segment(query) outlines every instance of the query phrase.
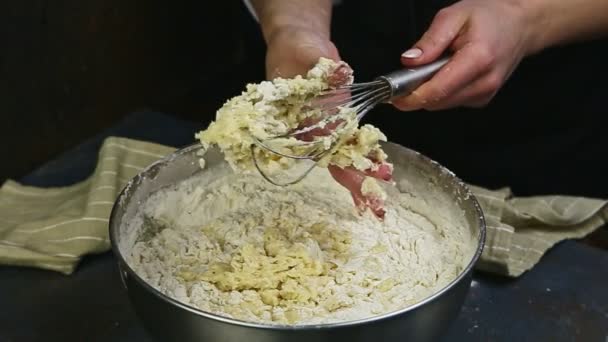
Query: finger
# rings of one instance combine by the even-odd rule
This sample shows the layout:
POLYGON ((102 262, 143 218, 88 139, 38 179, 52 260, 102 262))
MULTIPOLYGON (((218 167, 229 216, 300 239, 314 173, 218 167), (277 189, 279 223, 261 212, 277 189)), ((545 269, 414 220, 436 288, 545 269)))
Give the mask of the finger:
POLYGON ((444 102, 440 104, 429 106, 424 109, 431 111, 438 111, 443 110, 460 107, 465 107, 478 108, 483 107, 489 103, 493 96, 492 94, 484 94, 476 97, 470 97, 465 99, 457 98, 451 99, 444 102))
POLYGON ((492 61, 486 57, 487 53, 477 44, 466 44, 463 48, 457 51, 446 65, 435 74, 430 80, 423 84, 410 95, 392 100, 393 105, 399 109, 404 111, 413 110, 430 107, 442 101, 451 96, 488 71, 492 61))
POLYGON ((362 189, 363 182, 366 177, 363 172, 352 167, 341 168, 334 165, 329 165, 328 169, 333 178, 350 192, 354 202, 359 211, 363 211, 368 207, 378 218, 382 219, 385 215, 384 200, 376 195, 370 194, 363 194, 362 189))
POLYGON ((393 167, 391 164, 386 163, 383 163, 379 164, 376 170, 372 169, 365 170, 364 173, 368 176, 382 180, 387 181, 391 181, 392 179, 393 167))
POLYGON ((467 20, 468 16, 467 12, 449 7, 441 10, 437 13, 430 26, 413 48, 405 52, 401 56, 401 60, 404 65, 409 66, 419 65, 428 63, 439 57, 451 44, 461 31, 467 20))
POLYGON ((488 105, 494 97, 495 93, 488 96, 486 96, 478 99, 474 99, 468 103, 464 104, 464 106, 472 108, 482 108, 488 105))
POLYGON ((487 105, 494 96, 502 84, 502 79, 494 74, 496 73, 487 73, 451 96, 439 102, 430 104, 424 108, 428 110, 440 110, 462 106, 479 108, 487 105))

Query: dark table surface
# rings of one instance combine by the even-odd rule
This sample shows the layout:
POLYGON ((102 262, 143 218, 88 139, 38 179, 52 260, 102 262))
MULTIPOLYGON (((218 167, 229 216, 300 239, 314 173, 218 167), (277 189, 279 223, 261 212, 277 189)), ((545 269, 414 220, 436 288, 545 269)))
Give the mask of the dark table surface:
MULTIPOLYGON (((608 341, 608 251, 575 241, 567 241, 559 244, 545 255, 536 267, 517 279, 507 279, 485 274, 475 274, 468 297, 458 318, 447 333, 445 341, 608 341)), ((125 341, 138 342, 151 341, 131 308, 119 277, 113 256, 109 253, 86 257, 73 275, 65 276, 54 272, 14 267, 0 267, 0 342, 19 341, 125 341)), ((110 135, 141 139, 180 147, 192 142, 197 125, 155 113, 136 113, 128 117, 115 127, 69 151, 20 180, 35 186, 60 186, 83 180, 94 168, 98 149, 103 139, 110 135)))

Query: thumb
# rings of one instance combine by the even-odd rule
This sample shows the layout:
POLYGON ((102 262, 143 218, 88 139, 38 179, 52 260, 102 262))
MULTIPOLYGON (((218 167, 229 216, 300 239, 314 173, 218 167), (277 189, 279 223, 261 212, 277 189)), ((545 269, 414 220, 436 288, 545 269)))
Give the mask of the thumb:
POLYGON ((453 9, 449 7, 439 11, 434 18, 429 28, 412 48, 404 52, 401 56, 401 62, 406 66, 415 66, 430 63, 440 56, 451 44, 459 34, 467 20, 466 12, 453 9))
POLYGON ((273 79, 277 77, 290 78, 296 75, 306 75, 309 69, 315 66, 320 57, 326 57, 336 61, 340 61, 340 57, 337 49, 334 44, 330 41, 306 37, 306 39, 300 40, 297 44, 273 50, 273 53, 267 54, 266 67, 268 79, 273 79))
POLYGON ((341 60, 339 53, 335 45, 331 41, 325 40, 320 40, 318 41, 311 41, 303 42, 303 44, 298 47, 298 51, 297 58, 301 64, 308 66, 307 70, 311 68, 318 62, 319 58, 323 57, 331 59, 337 62, 341 60))

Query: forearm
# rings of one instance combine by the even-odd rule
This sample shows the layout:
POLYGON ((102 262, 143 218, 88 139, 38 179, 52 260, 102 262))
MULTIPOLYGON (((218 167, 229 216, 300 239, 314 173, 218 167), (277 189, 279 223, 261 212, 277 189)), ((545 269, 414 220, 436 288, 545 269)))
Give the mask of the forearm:
POLYGON ((268 42, 277 30, 287 27, 293 27, 310 29, 315 31, 329 39, 332 4, 331 0, 252 0, 251 2, 258 16, 264 39, 268 42))
POLYGON ((522 0, 522 5, 530 14, 530 20, 534 22, 535 31, 533 35, 531 46, 531 53, 536 52, 548 47, 574 42, 599 38, 608 35, 608 1, 604 0, 570 0, 566 1, 552 0, 522 0))

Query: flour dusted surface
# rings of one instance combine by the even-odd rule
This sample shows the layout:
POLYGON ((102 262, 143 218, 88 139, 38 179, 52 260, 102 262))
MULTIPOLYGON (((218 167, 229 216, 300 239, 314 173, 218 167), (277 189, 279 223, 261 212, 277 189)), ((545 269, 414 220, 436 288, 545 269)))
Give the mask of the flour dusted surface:
POLYGON ((361 217, 352 206, 348 191, 336 184, 325 169, 317 169, 301 183, 287 188, 273 186, 256 175, 232 174, 225 165, 211 172, 226 175, 210 181, 198 176, 183 182, 175 188, 152 195, 144 204, 144 219, 153 229, 133 247, 129 263, 140 276, 160 291, 171 297, 202 310, 246 321, 287 324, 318 324, 362 319, 407 307, 429 296, 457 277, 468 261, 467 238, 460 228, 449 222, 434 222, 410 209, 421 204, 409 194, 391 195, 386 201, 387 215, 381 222, 368 212, 361 217))

